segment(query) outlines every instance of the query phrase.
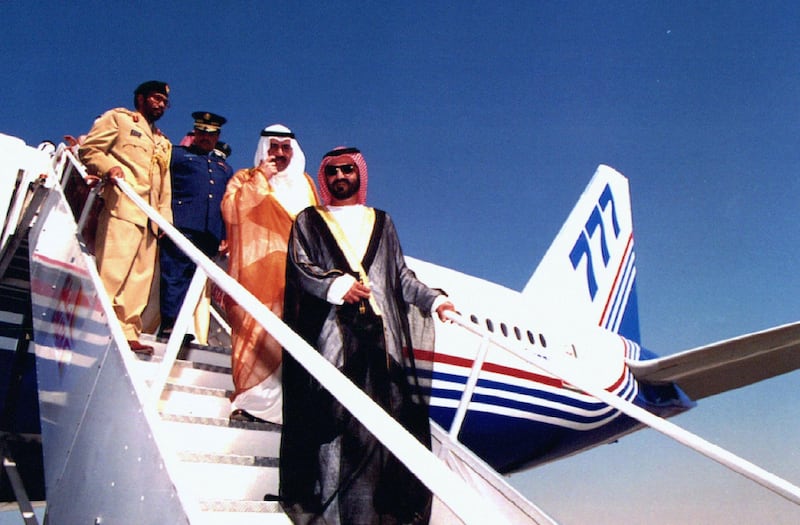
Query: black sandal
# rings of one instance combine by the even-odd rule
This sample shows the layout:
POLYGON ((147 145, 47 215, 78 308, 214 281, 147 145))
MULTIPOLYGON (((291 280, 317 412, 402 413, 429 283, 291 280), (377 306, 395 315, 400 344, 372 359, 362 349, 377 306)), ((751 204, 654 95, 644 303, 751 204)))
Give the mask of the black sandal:
POLYGON ((242 409, 237 409, 231 413, 229 417, 229 422, 239 422, 262 423, 268 423, 268 421, 257 417, 242 409))

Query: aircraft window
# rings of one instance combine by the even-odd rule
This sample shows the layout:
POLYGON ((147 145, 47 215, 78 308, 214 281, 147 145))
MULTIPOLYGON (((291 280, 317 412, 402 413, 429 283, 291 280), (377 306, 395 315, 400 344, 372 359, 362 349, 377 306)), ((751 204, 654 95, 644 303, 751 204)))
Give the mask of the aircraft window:
POLYGON ((471 323, 472 321, 474 324, 478 324, 478 318, 474 314, 470 316, 471 323))
POLYGON ((539 334, 539 338, 542 346, 544 347, 548 346, 547 345, 545 338, 543 334, 539 334))
POLYGON ((505 337, 508 337, 508 329, 505 323, 501 323, 500 326, 502 332, 505 337))
POLYGON ((522 338, 520 329, 516 326, 514 326, 514 332, 517 339, 517 340, 521 340, 522 338))
POLYGON ((486 319, 486 324, 487 328, 490 332, 494 332, 494 326, 492 321, 490 320, 492 319, 486 319))
POLYGON ((529 330, 527 332, 528 341, 529 339, 530 344, 535 345, 536 343, 536 341, 533 333, 529 330))

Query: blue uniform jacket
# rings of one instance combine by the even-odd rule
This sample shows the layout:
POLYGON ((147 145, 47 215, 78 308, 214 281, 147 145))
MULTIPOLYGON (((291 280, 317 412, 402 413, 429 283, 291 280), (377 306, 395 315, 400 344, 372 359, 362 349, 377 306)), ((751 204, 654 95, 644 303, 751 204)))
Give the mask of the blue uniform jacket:
POLYGON ((232 168, 220 157, 213 153, 203 154, 189 147, 176 146, 173 150, 170 168, 172 184, 172 206, 174 226, 180 230, 193 230, 199 232, 206 232, 214 236, 219 240, 225 239, 225 225, 222 218, 220 206, 227 184, 233 173, 232 168))

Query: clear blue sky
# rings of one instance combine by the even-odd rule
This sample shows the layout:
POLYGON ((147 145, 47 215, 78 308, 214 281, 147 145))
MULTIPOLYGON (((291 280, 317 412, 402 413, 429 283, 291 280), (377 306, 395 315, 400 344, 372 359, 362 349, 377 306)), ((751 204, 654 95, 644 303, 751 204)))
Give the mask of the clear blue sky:
MULTIPOLYGON (((131 106, 133 87, 147 79, 170 82, 172 107, 158 124, 176 143, 190 127, 192 110, 216 111, 229 119, 221 138, 233 145, 232 166, 249 167, 261 127, 280 121, 296 131, 313 174, 324 151, 341 144, 360 146, 370 166, 369 202, 392 213, 407 253, 518 289, 522 288, 598 164, 610 164, 631 179, 642 334, 646 346, 663 355, 800 318, 800 233, 797 226, 798 168, 800 164, 800 5, 795 2, 419 2, 377 3, 199 2, 5 2, 3 8, 0 132, 21 137, 31 144, 87 131, 95 116, 112 107, 131 106)), ((649 430, 577 457, 510 478, 534 502, 567 524, 636 523, 725 523, 735 515, 739 523, 800 523, 800 509, 649 430)), ((674 421, 800 485, 799 372, 705 401, 674 421)))

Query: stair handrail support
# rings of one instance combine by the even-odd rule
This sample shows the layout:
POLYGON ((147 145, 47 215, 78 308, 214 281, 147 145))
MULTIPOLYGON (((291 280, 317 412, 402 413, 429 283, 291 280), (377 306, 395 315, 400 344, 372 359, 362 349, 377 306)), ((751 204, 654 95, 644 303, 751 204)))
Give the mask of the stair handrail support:
POLYGON ((195 271, 168 340, 163 358, 156 375, 150 384, 151 394, 151 404, 156 410, 172 369, 184 344, 184 335, 188 333, 189 324, 193 316, 194 311, 204 290, 208 277, 199 265, 195 271))
POLYGON ((468 377, 448 433, 452 439, 458 441, 458 437, 470 403, 478 381, 480 373, 487 357, 491 341, 488 331, 481 337, 481 341, 476 351, 476 355, 468 377))

